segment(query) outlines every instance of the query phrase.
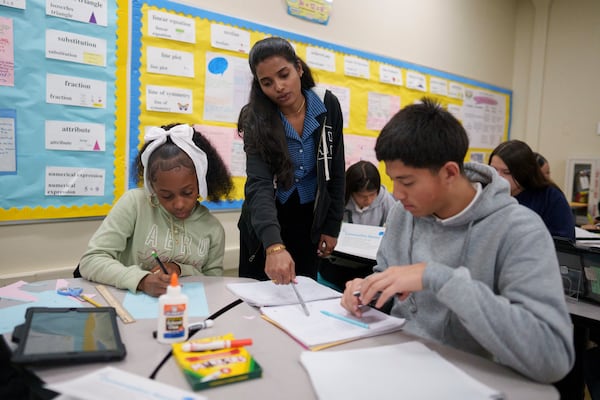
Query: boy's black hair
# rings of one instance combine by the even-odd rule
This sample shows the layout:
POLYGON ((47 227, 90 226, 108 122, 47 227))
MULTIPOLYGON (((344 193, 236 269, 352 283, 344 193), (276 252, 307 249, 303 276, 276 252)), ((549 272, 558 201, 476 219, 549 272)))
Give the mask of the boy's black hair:
POLYGON ((451 113, 444 109, 432 99, 423 98, 422 103, 406 106, 393 116, 384 127, 376 141, 375 150, 378 160, 389 161, 400 161, 406 165, 415 168, 426 168, 436 172, 445 164, 450 161, 457 162, 462 173, 464 161, 469 145, 469 139, 463 126, 451 113))

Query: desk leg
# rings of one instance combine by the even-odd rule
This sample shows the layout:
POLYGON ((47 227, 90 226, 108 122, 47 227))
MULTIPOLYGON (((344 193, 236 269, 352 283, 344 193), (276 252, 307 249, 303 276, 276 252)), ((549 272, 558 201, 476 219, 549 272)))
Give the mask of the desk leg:
POLYGON ((587 327, 574 323, 574 343, 576 359, 572 370, 560 381, 554 384, 560 394, 560 400, 584 400, 585 386, 583 366, 583 361, 587 345, 589 335, 589 331, 587 327))

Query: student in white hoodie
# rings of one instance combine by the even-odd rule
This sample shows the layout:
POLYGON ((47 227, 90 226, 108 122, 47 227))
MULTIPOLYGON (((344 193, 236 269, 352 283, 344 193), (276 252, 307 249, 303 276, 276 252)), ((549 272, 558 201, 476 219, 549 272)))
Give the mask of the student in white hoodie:
POLYGON ((368 304, 377 293, 382 293, 374 306, 380 307, 393 298, 391 315, 407 318, 406 332, 489 358, 510 367, 534 380, 547 383, 558 381, 568 373, 574 362, 573 331, 566 305, 553 240, 539 216, 516 201, 509 193, 508 185, 491 167, 476 163, 462 164, 468 148, 468 137, 463 127, 451 114, 428 98, 421 103, 405 107, 386 124, 376 142, 376 156, 385 162, 386 172, 393 181, 395 198, 399 200, 387 219, 386 232, 379 249, 373 275, 347 282, 341 304, 355 315, 361 316, 361 304, 368 304))
MULTIPOLYGON (((384 226, 387 217, 395 202, 394 198, 381 183, 380 173, 375 165, 368 161, 361 160, 348 167, 345 174, 345 205, 343 222, 377 226, 384 226)), ((364 277, 371 274, 374 263, 367 263, 361 266, 346 266, 341 263, 336 263, 334 258, 322 259, 319 268, 318 281, 343 293, 346 281, 359 277, 364 277)))

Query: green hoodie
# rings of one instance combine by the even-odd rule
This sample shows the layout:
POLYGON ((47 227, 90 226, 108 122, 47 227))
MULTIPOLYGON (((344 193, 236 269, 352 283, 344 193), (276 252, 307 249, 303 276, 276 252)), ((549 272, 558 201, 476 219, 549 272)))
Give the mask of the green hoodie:
POLYGON ((199 204, 188 218, 181 220, 174 217, 161 206, 152 205, 146 192, 142 188, 128 190, 115 204, 89 242, 87 250, 80 260, 80 271, 83 278, 135 292, 139 283, 157 264, 151 253, 155 250, 162 262, 174 262, 181 266, 181 276, 198 275, 222 275, 225 240, 224 228, 215 216, 211 214, 207 208, 199 204))

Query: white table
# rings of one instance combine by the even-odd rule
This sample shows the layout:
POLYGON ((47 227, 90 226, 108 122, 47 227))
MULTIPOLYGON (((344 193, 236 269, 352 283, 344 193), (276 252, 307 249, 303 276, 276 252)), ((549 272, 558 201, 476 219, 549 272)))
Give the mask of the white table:
MULTIPOLYGON (((287 334, 261 318, 258 310, 243 303, 216 318, 214 327, 199 332, 193 337, 213 336, 232 332, 237 338, 250 337, 255 342, 249 349, 263 369, 262 378, 209 389, 200 393, 211 399, 255 398, 260 399, 316 399, 315 393, 307 373, 300 364, 299 357, 304 349, 287 334)), ((425 342, 427 346, 476 379, 500 391, 510 400, 558 399, 558 393, 552 385, 536 383, 509 369, 486 359, 441 345, 425 342)), ((143 376, 148 377, 170 349, 169 345, 160 344, 152 338, 152 333, 156 328, 156 320, 139 320, 130 324, 118 323, 127 351, 127 356, 123 361, 113 362, 109 365, 143 376)), ((210 314, 236 299, 224 285, 229 282, 239 282, 247 279, 220 277, 182 278, 182 282, 198 281, 203 282, 210 314)), ((106 365, 88 364, 68 367, 36 368, 36 372, 47 382, 56 382, 77 377, 106 365)), ((415 340, 422 340, 401 332, 350 342, 324 351, 333 351, 391 344, 415 340)), ((189 390, 190 386, 172 357, 155 376, 158 381, 189 390)), ((86 292, 90 293, 94 290, 89 288, 92 283, 76 278, 70 285, 88 288, 86 292)), ((111 287, 111 291, 120 300, 125 296, 125 292, 111 287)), ((434 384, 436 379, 433 375, 426 384, 434 384)), ((97 296, 98 301, 104 304, 103 299, 97 296)), ((199 320, 191 318, 191 323, 199 320)), ((55 281, 48 281, 51 286, 55 281)))

